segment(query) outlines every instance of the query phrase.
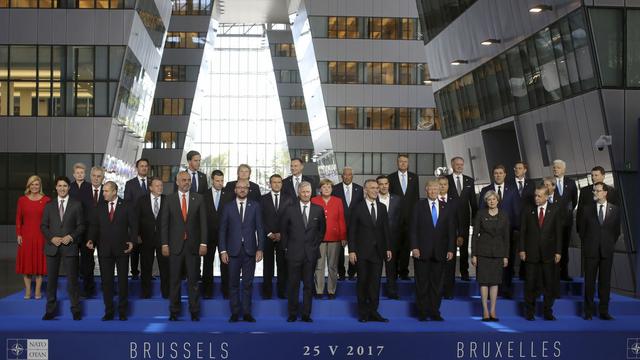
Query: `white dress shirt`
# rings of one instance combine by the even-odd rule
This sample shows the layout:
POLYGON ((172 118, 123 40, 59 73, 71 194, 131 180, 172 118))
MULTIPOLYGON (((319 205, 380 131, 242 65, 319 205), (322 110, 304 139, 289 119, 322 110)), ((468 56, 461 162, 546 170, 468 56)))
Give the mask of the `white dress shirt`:
MULTIPOLYGON (((390 194, 385 195, 387 196, 379 195, 379 201, 385 205, 387 209, 388 210, 389 210, 390 204, 390 194)), ((370 203, 369 205, 369 210, 370 208, 370 203)))
POLYGON ((439 218, 439 211, 440 211, 439 207, 439 203, 438 199, 433 200, 428 198, 428 205, 430 212, 431 210, 433 205, 435 204, 435 207, 438 220, 439 218))

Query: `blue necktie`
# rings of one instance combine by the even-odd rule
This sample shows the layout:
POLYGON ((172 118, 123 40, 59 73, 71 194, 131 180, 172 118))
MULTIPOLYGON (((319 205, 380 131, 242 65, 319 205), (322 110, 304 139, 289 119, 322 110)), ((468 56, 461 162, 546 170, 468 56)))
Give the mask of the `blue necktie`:
POLYGON ((433 201, 432 203, 431 210, 432 220, 434 227, 435 227, 437 223, 438 217, 437 211, 435 203, 437 202, 433 201))
POLYGON ((142 180, 142 188, 145 193, 146 193, 148 189, 147 188, 146 183, 146 179, 142 179, 141 182, 142 180))
POLYGON ((192 182, 190 190, 191 192, 196 193, 197 191, 197 183, 196 172, 193 172, 192 175, 192 182))
POLYGON ((402 174, 402 178, 401 185, 403 193, 404 194, 406 194, 407 184, 406 178, 406 174, 402 174))
POLYGON ((221 191, 217 191, 214 193, 216 193, 214 201, 215 210, 217 211, 219 206, 220 192, 221 191))

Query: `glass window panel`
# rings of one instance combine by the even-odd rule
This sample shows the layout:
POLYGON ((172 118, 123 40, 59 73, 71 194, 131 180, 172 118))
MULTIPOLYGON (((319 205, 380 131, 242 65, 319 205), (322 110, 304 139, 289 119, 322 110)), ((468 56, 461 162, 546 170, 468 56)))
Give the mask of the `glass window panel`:
POLYGON ((125 53, 125 47, 121 46, 113 46, 109 48, 109 80, 120 80, 120 75, 121 69, 125 53))
POLYGON ((345 165, 345 153, 339 152, 335 152, 334 155, 335 153, 337 168, 339 169, 343 169, 345 165))
POLYGON ((11 6, 15 8, 37 8, 38 6, 38 0, 11 0, 11 6))
POLYGON ((8 46, 0 46, 0 79, 8 79, 9 73, 8 75, 9 65, 9 53, 8 46))
POLYGON ((382 154, 381 155, 381 164, 382 170, 381 168, 383 174, 389 174, 394 172, 397 171, 397 154, 393 153, 384 153, 382 154))
POLYGON ((51 82, 47 81, 39 81, 38 84, 38 89, 37 112, 37 116, 51 116, 51 92, 52 88, 51 86, 51 82))
POLYGON ((51 79, 51 46, 40 46, 38 50, 38 79, 43 80, 51 79))
POLYGON ((64 46, 52 46, 52 77, 57 80, 62 79, 64 75, 64 67, 65 63, 64 59, 65 51, 64 46))
POLYGON ((623 51, 624 39, 623 26, 624 22, 623 18, 624 14, 622 9, 593 9, 589 9, 596 54, 598 61, 602 85, 619 87, 623 86, 623 51))
POLYGON ((108 9, 109 7, 109 0, 96 0, 96 8, 103 9, 108 9))
POLYGON ((596 84, 594 71, 591 60, 591 55, 589 49, 589 40, 587 32, 583 12, 579 11, 569 16, 569 24, 571 29, 571 33, 576 55, 576 62, 578 66, 578 71, 583 89, 592 89, 596 84))
POLYGON ((382 108, 380 112, 380 129, 394 129, 395 110, 394 108, 382 108))
POLYGON ((34 105, 37 103, 36 81, 23 81, 15 82, 15 81, 10 84, 10 89, 12 93, 12 97, 10 100, 9 115, 20 116, 31 116, 36 115, 36 109, 34 105))
POLYGON ((640 10, 633 10, 629 9, 627 12, 627 30, 626 34, 627 38, 626 54, 627 86, 632 87, 640 87, 640 25, 640 10))
POLYGON ((338 127, 337 120, 337 108, 335 107, 326 107, 327 114, 327 118, 329 125, 330 128, 336 128, 338 127))
POLYGON ((372 162, 371 174, 380 174, 382 173, 381 168, 381 154, 379 153, 373 153, 371 154, 372 162))
POLYGON ((108 83, 104 82, 95 82, 95 116, 106 116, 110 115, 108 109, 108 83))
POLYGON ((11 78, 14 80, 36 80, 36 73, 37 51, 35 46, 12 46, 10 53, 10 60, 11 78))
POLYGON ((422 175, 433 176, 435 172, 434 165, 434 154, 417 154, 417 166, 415 170, 418 175, 422 175))
POLYGON ((94 98, 94 90, 92 82, 78 82, 76 90, 76 116, 93 116, 94 98))
POLYGON ((93 47, 77 47, 75 53, 76 58, 77 74, 77 80, 94 80, 94 56, 93 47))
POLYGON ((382 18, 381 22, 382 30, 381 38, 384 39, 389 39, 393 40, 397 39, 397 36, 398 26, 395 18, 382 18))
POLYGON ((346 153, 346 165, 352 167, 354 173, 357 174, 362 174, 363 172, 363 153, 346 153))
POLYGON ((544 93, 545 103, 560 100, 561 98, 561 93, 557 67, 552 45, 550 34, 550 30, 546 28, 535 35, 536 52, 538 57, 538 62, 540 66, 541 78, 541 83, 544 93))
POLYGON ((62 88, 63 84, 59 81, 54 81, 52 84, 51 112, 51 116, 64 116, 64 104, 62 96, 63 92, 64 94, 64 89, 62 88))
POLYGON ((372 158, 370 153, 363 153, 364 166, 363 169, 363 174, 373 174, 372 169, 372 158))
POLYGON ((108 62, 109 58, 108 53, 108 47, 104 46, 95 46, 95 80, 108 80, 108 69, 109 71, 108 62))
POLYGON ((8 115, 9 96, 8 86, 8 82, 6 81, 0 81, 0 116, 4 116, 8 115))

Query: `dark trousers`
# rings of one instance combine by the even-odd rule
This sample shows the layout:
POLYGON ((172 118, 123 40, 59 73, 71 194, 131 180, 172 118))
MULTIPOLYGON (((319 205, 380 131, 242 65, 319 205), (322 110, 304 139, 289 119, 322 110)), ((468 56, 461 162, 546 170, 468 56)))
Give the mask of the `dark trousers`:
POLYGON ((251 315, 251 306, 253 281, 256 263, 255 256, 248 255, 245 251, 244 246, 242 246, 238 255, 229 257, 229 291, 230 307, 232 315, 240 315, 241 311, 245 315, 251 315), (242 293, 240 293, 240 280, 242 272, 242 293))
POLYGON ((544 315, 552 315, 552 308, 554 303, 556 290, 558 287, 556 284, 558 281, 556 269, 557 268, 556 264, 552 262, 546 263, 537 262, 537 263, 526 262, 526 273, 524 297, 525 303, 525 315, 534 315, 535 311, 535 301, 539 294, 539 282, 542 278, 542 292, 544 296, 544 315))
POLYGON ((405 220, 405 225, 399 226, 399 233, 395 243, 395 247, 393 253, 395 255, 395 261, 391 258, 395 265, 396 275, 400 277, 409 277, 409 264, 410 256, 409 241, 408 220, 409 219, 405 220))
POLYGON ((118 278, 118 306, 119 314, 123 314, 126 315, 128 304, 128 275, 129 257, 125 255, 126 256, 99 256, 99 264, 102 281, 103 300, 105 307, 105 314, 113 315, 114 311, 113 297, 114 295, 114 271, 117 266, 118 278))
MULTIPOLYGON (((391 296, 398 295, 397 276, 396 269, 393 265, 393 260, 385 261, 385 271, 386 281, 385 288, 387 296, 391 296)), ((397 255, 392 252, 392 259, 397 255)))
POLYGON ((519 237, 519 231, 510 231, 510 240, 508 262, 507 267, 503 268, 503 279, 502 284, 500 288, 503 294, 513 295, 513 278, 515 274, 514 270, 515 268, 516 254, 516 250, 519 237))
POLYGON ((346 273, 350 277, 354 277, 357 273, 357 265, 352 264, 347 260, 345 260, 344 250, 345 246, 341 246, 340 251, 340 255, 338 258, 338 273, 339 277, 344 278, 346 273))
MULTIPOLYGON (((454 296, 455 288, 456 259, 458 258, 454 251, 454 255, 451 261, 444 263, 443 267, 442 292, 443 297, 450 297, 454 296)), ((415 267, 415 258, 414 260, 414 269, 415 267)))
POLYGON ((85 244, 83 238, 80 241, 81 246, 79 251, 80 257, 80 267, 79 271, 83 281, 82 287, 82 291, 84 295, 92 295, 95 291, 94 268, 95 268, 94 249, 88 249, 85 244))
POLYGON ((608 314, 608 308, 610 297, 610 282, 613 257, 608 258, 585 258, 585 293, 584 297, 585 305, 585 314, 592 315, 595 309, 594 304, 594 297, 597 277, 598 285, 599 313, 601 314, 608 314))
POLYGON ((264 241, 263 274, 262 294, 267 297, 272 296, 272 287, 274 272, 274 265, 277 265, 277 292, 279 297, 283 297, 286 293, 287 283, 287 277, 288 269, 284 251, 280 246, 280 242, 275 242, 266 237, 264 241))
MULTIPOLYGON (((202 279, 203 293, 205 297, 210 298, 214 296, 214 267, 215 255, 217 244, 215 243, 210 243, 207 248, 207 254, 203 257, 202 270, 202 279)), ((221 291, 224 296, 228 296, 229 288, 229 265, 221 262, 220 261, 221 284, 221 291)))
POLYGON ((441 302, 443 271, 445 267, 445 263, 436 261, 431 259, 424 260, 414 258, 414 263, 416 290, 416 305, 419 317, 434 316, 440 316, 439 310, 441 302))
POLYGON ((130 261, 131 275, 135 277, 139 276, 140 272, 139 268, 140 260, 140 250, 139 246, 134 246, 130 254, 130 261))
POLYGON ((198 274, 196 270, 196 265, 200 260, 200 256, 191 253, 184 248, 182 252, 178 255, 171 253, 169 259, 170 293, 170 304, 169 309, 171 314, 178 315, 181 309, 181 290, 182 270, 186 267, 188 289, 189 309, 191 314, 199 315, 200 311, 198 284, 198 274))
POLYGON ((154 263, 154 256, 157 259, 160 276, 161 294, 163 298, 168 298, 170 291, 169 259, 170 258, 162 256, 161 245, 159 244, 145 244, 144 241, 140 249, 141 275, 142 298, 147 298, 151 296, 153 263, 154 263))
POLYGON ((67 290, 71 305, 71 310, 73 314, 80 314, 78 280, 78 266, 79 261, 77 256, 63 256, 59 254, 55 256, 46 256, 47 266, 47 279, 46 294, 47 298, 46 313, 53 314, 55 313, 57 306, 57 289, 59 272, 61 262, 64 267, 67 279, 67 290))
MULTIPOLYGON (((461 229, 462 233, 461 235, 463 239, 463 243, 461 247, 459 247, 460 256, 459 257, 459 268, 461 277, 469 277, 469 226, 463 226, 461 229)), ((455 261, 454 264, 455 267, 455 261)), ((454 274, 455 277, 455 271, 454 274)))
POLYGON ((374 261, 367 259, 358 259, 357 297, 358 311, 359 317, 367 319, 376 313, 379 305, 380 280, 382 269, 382 259, 375 259, 378 261, 374 261))
POLYGON ((317 259, 310 261, 305 260, 297 262, 288 261, 288 274, 289 278, 288 291, 288 310, 289 316, 297 316, 299 309, 299 293, 300 283, 302 280, 303 286, 303 302, 301 312, 301 316, 310 316, 312 305, 312 301, 314 290, 314 275, 317 259))
POLYGON ((561 260, 559 264, 560 266, 560 278, 566 278, 568 277, 569 249, 570 242, 571 238, 572 226, 572 217, 567 220, 566 218, 562 232, 562 249, 561 260))

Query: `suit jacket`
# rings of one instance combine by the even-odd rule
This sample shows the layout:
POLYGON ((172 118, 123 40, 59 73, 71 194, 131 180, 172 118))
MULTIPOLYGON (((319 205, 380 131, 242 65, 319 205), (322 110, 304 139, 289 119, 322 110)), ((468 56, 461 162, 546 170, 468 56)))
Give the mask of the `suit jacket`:
POLYGON ((345 219, 343 203, 341 199, 335 196, 331 196, 329 201, 325 203, 321 195, 319 195, 312 198, 311 202, 323 208, 323 215, 325 216, 326 228, 324 235, 324 241, 339 241, 347 239, 347 229, 345 219))
POLYGON ((271 191, 261 197, 262 220, 264 233, 263 236, 265 237, 270 233, 281 233, 281 220, 285 210, 295 202, 297 198, 293 199, 287 194, 281 191, 279 197, 278 211, 276 211, 274 202, 271 191))
POLYGON ((315 263, 320 255, 319 246, 324 237, 325 231, 325 222, 324 211, 322 207, 313 203, 309 203, 308 222, 306 227, 305 227, 299 202, 294 202, 283 210, 280 227, 281 235, 281 243, 286 252, 286 260, 293 262, 301 262, 303 261, 315 263))
POLYGON ((515 225, 512 220, 511 227, 519 230, 520 226, 520 220, 522 211, 529 206, 534 206, 535 184, 533 180, 526 178, 524 180, 523 188, 522 192, 518 192, 518 186, 517 182, 515 178, 512 178, 507 181, 514 190, 515 188, 516 199, 515 208, 514 206, 515 214, 515 225))
MULTIPOLYGON (((593 190, 593 183, 580 189, 577 211, 576 212, 576 224, 578 234, 582 233, 581 225, 581 220, 583 217, 585 212, 591 211, 591 207, 595 205, 593 190)), ((615 205, 619 205, 617 191, 613 187, 609 187, 609 191, 607 193, 607 202, 615 205)))
POLYGON ((233 191, 229 193, 224 187, 221 191, 218 207, 216 211, 212 188, 209 189, 204 196, 204 201, 207 215, 208 237, 207 242, 209 246, 217 246, 219 234, 219 225, 223 207, 229 202, 233 200, 235 196, 233 191))
MULTIPOLYGON (((72 181, 69 190, 69 196, 74 199, 80 201, 85 205, 89 205, 91 204, 84 204, 87 199, 92 200, 92 188, 91 183, 87 181, 83 181, 82 185, 78 186, 76 181, 72 181)), ((99 197, 102 196, 101 190, 99 193, 99 197)))
POLYGON ((619 207, 609 202, 608 201, 606 208, 605 218, 602 226, 599 222, 598 218, 599 204, 595 204, 582 214, 582 218, 579 219, 583 231, 581 234, 583 253, 586 258, 609 258, 613 257, 615 246, 621 232, 621 217, 619 207))
POLYGON ((415 173, 407 172, 407 184, 406 193, 402 192, 401 180, 397 171, 387 176, 389 181, 389 191, 390 193, 400 197, 401 201, 401 218, 405 226, 407 225, 412 213, 414 207, 420 198, 419 179, 415 173))
POLYGON ((343 213, 344 211, 346 225, 348 226, 350 217, 350 212, 353 207, 359 202, 364 200, 364 194, 363 187, 355 183, 352 183, 351 203, 347 207, 346 198, 344 191, 343 182, 333 185, 332 191, 332 195, 338 197, 342 200, 343 206, 343 213))
POLYGON ((449 183, 448 195, 457 201, 458 206, 457 210, 458 214, 459 224, 460 228, 468 229, 471 223, 476 216, 478 209, 478 204, 476 199, 475 186, 474 180, 470 177, 462 174, 462 191, 458 196, 454 175, 452 174, 447 176, 449 183))
MULTIPOLYGON (((517 215, 518 211, 517 207, 521 200, 520 199, 517 190, 509 184, 505 182, 502 189, 502 201, 499 202, 498 206, 501 211, 505 212, 508 217, 512 228, 518 223, 517 215)), ((479 208, 483 209, 488 207, 484 201, 484 197, 487 192, 495 189, 495 185, 496 184, 492 183, 486 186, 481 189, 479 196, 479 208)))
POLYGON ((149 194, 148 188, 149 186, 149 179, 147 176, 146 181, 147 190, 143 189, 137 176, 126 182, 125 186, 124 195, 124 201, 126 202, 135 204, 139 198, 145 195, 149 194))
POLYGON ((518 241, 518 252, 526 251, 526 261, 533 263, 548 263, 554 261, 554 254, 562 254, 562 242, 564 209, 560 209, 557 204, 548 204, 546 209, 542 229, 538 224, 538 206, 530 206, 522 212, 521 219, 520 235, 518 241))
POLYGON ((175 255, 180 255, 184 250, 194 255, 198 255, 199 247, 202 244, 207 244, 207 216, 203 198, 200 194, 188 192, 189 198, 186 221, 182 218, 181 201, 179 197, 179 191, 165 197, 167 205, 162 208, 161 216, 161 241, 162 245, 169 245, 171 253, 175 255), (184 237, 186 233, 187 238, 184 237))
MULTIPOLYGON (((282 192, 287 193, 291 198, 296 199, 298 195, 295 190, 293 180, 293 176, 291 175, 283 180, 282 192)), ((311 177, 302 174, 302 181, 306 181, 312 184, 312 196, 315 196, 317 191, 317 185, 311 177)))
MULTIPOLYGON (((250 182, 249 192, 247 197, 248 199, 253 201, 260 202, 262 197, 259 185, 251 181, 250 182)), ((235 186, 237 182, 238 181, 229 181, 225 186, 224 190, 228 193, 233 194, 235 194, 235 186)))
POLYGON ((390 251, 392 243, 386 206, 376 199, 376 224, 373 223, 367 201, 361 201, 352 209, 348 232, 348 242, 349 252, 355 252, 359 261, 366 260, 376 262, 382 262, 386 257, 386 251, 390 251))
POLYGON ((442 200, 442 196, 438 194, 438 198, 442 204, 443 203, 445 208, 449 208, 447 209, 454 214, 454 218, 456 237, 461 236, 464 231, 468 232, 468 228, 462 228, 460 224, 464 221, 461 214, 462 212, 457 209, 460 203, 459 199, 453 198, 447 194, 446 200, 442 200))
POLYGON ((571 226, 573 219, 573 209, 577 206, 578 200, 578 192, 577 187, 574 180, 566 176, 563 179, 563 194, 564 195, 560 196, 557 186, 554 192, 554 198, 558 204, 559 210, 561 208, 564 219, 564 226, 571 226))
POLYGON ((59 254, 63 256, 78 256, 79 237, 84 233, 86 226, 84 216, 83 207, 80 202, 70 197, 66 206, 62 222, 59 216, 58 201, 58 197, 54 196, 50 202, 46 204, 42 214, 41 227, 42 233, 46 240, 44 249, 47 256, 55 256, 59 254), (71 243, 67 245, 62 244, 58 247, 51 243, 52 237, 61 237, 69 235, 74 239, 71 243))
POLYGON ((115 201, 117 203, 113 217, 113 221, 109 220, 109 202, 104 202, 100 203, 93 213, 88 238, 88 240, 92 240, 97 247, 99 257, 110 257, 127 256, 124 252, 128 247, 126 243, 130 242, 135 245, 137 242, 138 229, 134 204, 125 202, 124 200, 118 197, 115 201))
POLYGON ((160 208, 157 217, 154 217, 150 194, 146 196, 143 196, 138 199, 135 209, 138 226, 138 234, 142 241, 143 246, 161 246, 161 215, 164 209, 167 205, 167 197, 164 195, 160 195, 160 208))
POLYGON ((429 199, 422 199, 416 206, 413 213, 410 230, 410 241, 411 249, 420 249, 420 260, 434 260, 438 262, 442 262, 446 261, 447 252, 455 252, 456 225, 456 218, 453 207, 445 205, 438 200, 439 214, 437 222, 434 228, 432 219, 431 208, 429 199))
POLYGON ((472 256, 480 256, 498 258, 508 258, 510 249, 510 227, 508 215, 501 209, 496 217, 489 216, 488 209, 480 209, 474 221, 474 229, 472 241, 472 256))
POLYGON ((400 197, 393 194, 389 194, 390 197, 389 202, 389 206, 387 209, 387 216, 389 223, 390 238, 391 248, 395 250, 395 246, 399 232, 402 220, 401 217, 402 216, 401 201, 400 197))
POLYGON ((264 232, 262 222, 262 214, 260 204, 246 198, 244 210, 244 221, 241 220, 239 210, 234 199, 223 207, 220 223, 219 232, 219 252, 226 252, 231 256, 238 256, 240 252, 244 240, 244 249, 247 255, 254 256, 257 250, 263 251, 264 247, 264 232))
MULTIPOLYGON (((201 171, 197 171, 198 181, 198 185, 196 193, 203 195, 205 194, 208 188, 207 176, 203 173, 201 171)), ((174 193, 178 192, 178 188, 177 183, 174 182, 174 193)), ((191 175, 190 170, 185 170, 189 172, 189 176, 191 177, 191 175)))

